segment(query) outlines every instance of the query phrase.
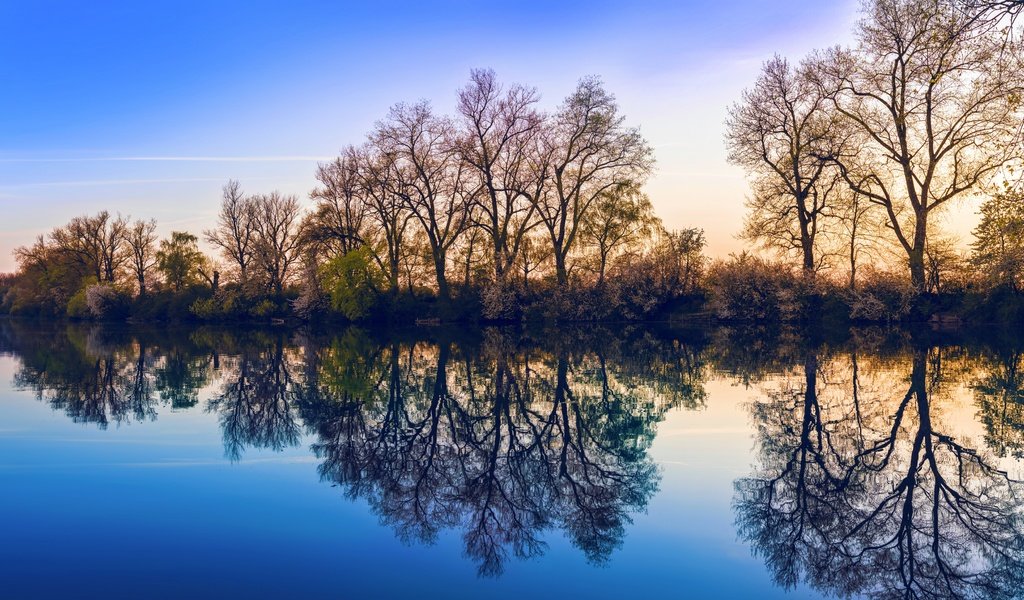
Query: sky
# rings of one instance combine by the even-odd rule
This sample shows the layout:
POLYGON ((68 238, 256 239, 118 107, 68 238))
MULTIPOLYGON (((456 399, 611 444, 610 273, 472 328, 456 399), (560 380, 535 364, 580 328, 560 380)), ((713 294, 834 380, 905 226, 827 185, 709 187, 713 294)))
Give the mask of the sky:
POLYGON ((366 132, 397 102, 428 99, 439 112, 450 113, 472 67, 494 68, 501 80, 537 86, 545 108, 554 109, 582 76, 600 75, 632 125, 637 126, 656 150, 657 170, 646 189, 667 227, 704 227, 712 256, 722 256, 742 247, 735 236, 741 226, 748 187, 743 172, 727 163, 723 135, 726 110, 755 79, 762 63, 776 53, 796 61, 813 49, 851 42, 857 0, 605 2, 271 2, 65 2, 0 0, 0 272, 16 268, 10 251, 75 216, 102 210, 158 220, 162 235, 183 228, 197 233, 212 224, 219 206, 221 185, 237 178, 246 192, 282 191, 308 198, 317 161, 328 160, 347 144, 361 142, 366 132))

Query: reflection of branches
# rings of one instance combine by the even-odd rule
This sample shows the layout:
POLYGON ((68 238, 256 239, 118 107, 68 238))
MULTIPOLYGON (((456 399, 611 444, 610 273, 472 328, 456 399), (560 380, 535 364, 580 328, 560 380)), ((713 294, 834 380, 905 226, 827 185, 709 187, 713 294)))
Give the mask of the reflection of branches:
POLYGON ((19 336, 0 323, 0 348, 15 347, 23 360, 18 380, 76 419, 104 423, 154 417, 158 403, 185 410, 199 403, 214 376, 218 387, 204 406, 220 420, 227 457, 235 460, 249 447, 279 450, 299 443, 300 425, 313 437, 323 479, 340 484, 349 496, 366 499, 380 518, 404 540, 432 542, 444 529, 460 530, 466 552, 483 575, 498 575, 511 557, 531 557, 545 552, 545 533, 560 530, 595 563, 603 563, 622 542, 632 514, 643 508, 656 489, 659 475, 647 452, 654 438, 654 427, 673 406, 693 408, 703 405, 706 369, 701 350, 677 339, 669 343, 651 334, 618 337, 596 331, 568 334, 536 344, 523 335, 487 330, 481 344, 448 341, 380 342, 364 331, 349 329, 323 344, 311 330, 299 333, 295 349, 275 331, 235 329, 229 332, 203 328, 184 335, 155 336, 142 331, 83 332, 70 328, 58 336, 19 336))
POLYGON ((245 447, 264 448, 279 451, 287 447, 297 445, 299 438, 299 427, 293 401, 293 383, 282 340, 279 339, 273 346, 261 352, 246 351, 239 357, 236 370, 229 376, 220 394, 210 399, 207 410, 219 413, 224 439, 226 456, 233 460, 239 460, 245 447))
POLYGON ((592 561, 602 562, 621 541, 630 513, 643 507, 654 490, 657 474, 637 439, 649 436, 652 413, 625 414, 630 408, 644 405, 627 399, 622 389, 613 389, 605 369, 575 371, 566 353, 549 362, 493 345, 479 359, 467 356, 453 362, 451 345, 443 343, 435 348, 414 345, 405 352, 395 345, 381 355, 376 374, 364 380, 380 382, 365 399, 322 400, 323 414, 310 414, 320 440, 314 447, 324 478, 343 484, 349 495, 368 498, 383 522, 395 528, 401 538, 431 542, 442 528, 462 527, 466 552, 477 563, 481 575, 498 575, 509 556, 531 557, 544 551, 542 532, 555 526, 565 531, 592 561), (591 399, 590 390, 604 390, 591 399))
POLYGON ((752 540, 757 551, 764 556, 778 583, 788 588, 796 584, 802 572, 808 576, 827 572, 827 564, 819 564, 824 557, 816 557, 812 551, 820 541, 831 537, 838 526, 839 509, 833 497, 845 484, 843 473, 845 466, 834 446, 818 398, 819 356, 809 352, 805 359, 802 389, 787 385, 769 395, 767 401, 755 404, 753 408, 768 472, 764 477, 740 480, 736 485, 740 498, 738 509, 740 532, 752 540))
MULTIPOLYGON (((824 431, 847 432, 841 440, 812 444, 814 452, 779 454, 794 431, 819 431, 820 411, 803 412, 799 427, 765 418, 767 414, 799 415, 780 406, 777 413, 754 414, 759 426, 765 474, 742 480, 737 485, 737 514, 741 535, 753 542, 756 551, 763 554, 779 582, 791 587, 802 575, 816 587, 844 595, 861 594, 877 597, 943 598, 1012 597, 1024 581, 1024 533, 1016 500, 1017 484, 988 462, 985 456, 937 429, 929 394, 942 382, 928 373, 939 361, 924 350, 914 351, 909 388, 888 416, 881 414, 870 430, 875 439, 861 442, 861 426, 832 425, 824 431), (808 471, 822 474, 818 477, 803 477, 808 471)), ((803 432, 795 447, 806 445, 803 432)))
MULTIPOLYGON (((103 353, 91 356, 81 344, 76 344, 67 336, 58 336, 47 341, 53 344, 45 349, 45 357, 40 356, 38 361, 29 359, 38 356, 25 352, 21 368, 14 378, 14 385, 35 390, 38 397, 48 402, 54 410, 63 410, 73 421, 93 423, 105 428, 110 422, 121 423, 154 419, 156 415, 151 379, 147 372, 148 362, 146 347, 140 343, 134 350, 134 359, 132 349, 107 346, 101 349, 93 343, 94 351, 103 353)), ((96 337, 87 333, 87 340, 96 337)))
POLYGON ((986 428, 986 442, 999 457, 1010 455, 1018 459, 1024 458, 1024 363, 1021 353, 1017 351, 1001 352, 991 361, 986 374, 976 380, 973 387, 979 407, 980 418, 986 428))
POLYGON ((155 386, 162 399, 171 403, 172 408, 187 408, 198 404, 199 391, 209 380, 208 368, 211 357, 205 354, 195 353, 189 348, 173 346, 164 355, 154 368, 155 386))

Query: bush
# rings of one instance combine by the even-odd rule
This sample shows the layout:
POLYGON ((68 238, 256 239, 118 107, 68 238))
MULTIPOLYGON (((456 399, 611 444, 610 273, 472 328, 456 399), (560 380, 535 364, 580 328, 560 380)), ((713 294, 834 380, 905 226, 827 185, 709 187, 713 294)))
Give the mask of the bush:
POLYGON ((482 316, 489 320, 515 320, 520 318, 522 314, 523 291, 516 281, 492 281, 485 282, 480 294, 482 309, 482 316))
POLYGON ((66 309, 67 316, 73 319, 86 319, 92 316, 89 309, 86 298, 86 288, 83 287, 69 299, 66 309))
POLYGON ((129 295, 111 285, 103 284, 98 284, 85 287, 85 303, 91 316, 100 319, 108 319, 125 318, 128 314, 130 302, 129 295))
POLYGON ((341 313, 349 320, 358 320, 367 317, 377 302, 380 288, 384 285, 384 278, 373 259, 370 248, 363 246, 327 262, 321 267, 320 275, 324 288, 330 299, 331 307, 341 313))
POLYGON ((918 295, 906 277, 890 272, 869 270, 857 289, 849 292, 850 318, 856 320, 880 322, 898 321, 910 315, 918 295))
POLYGON ((733 321, 791 321, 802 318, 804 295, 813 296, 816 292, 813 288, 809 289, 789 267, 780 263, 771 262, 744 252, 739 255, 731 255, 729 260, 715 262, 711 267, 708 276, 709 307, 718 319, 733 321))

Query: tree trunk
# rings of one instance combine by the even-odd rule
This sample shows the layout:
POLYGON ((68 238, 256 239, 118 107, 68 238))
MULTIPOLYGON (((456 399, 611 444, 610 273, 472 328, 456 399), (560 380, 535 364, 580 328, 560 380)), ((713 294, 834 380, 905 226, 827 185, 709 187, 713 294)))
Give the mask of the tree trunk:
POLYGON ((438 296, 441 300, 446 301, 450 299, 450 293, 448 283, 446 277, 446 258, 444 254, 440 252, 435 252, 433 256, 438 290, 438 296))
POLYGON ((911 277, 911 281, 914 288, 919 292, 924 292, 926 287, 925 251, 927 236, 927 213, 922 210, 917 212, 915 223, 913 246, 908 252, 908 261, 911 277))
POLYGON ((554 252, 556 275, 556 281, 561 288, 568 284, 568 278, 564 255, 562 254, 561 250, 556 248, 554 252))
POLYGON ((389 283, 389 291, 393 296, 398 294, 399 286, 400 267, 397 253, 389 252, 389 271, 388 275, 389 283))
POLYGON ((813 253, 813 245, 808 236, 804 235, 802 241, 802 246, 803 262, 802 267, 805 274, 810 275, 814 273, 816 265, 813 253))

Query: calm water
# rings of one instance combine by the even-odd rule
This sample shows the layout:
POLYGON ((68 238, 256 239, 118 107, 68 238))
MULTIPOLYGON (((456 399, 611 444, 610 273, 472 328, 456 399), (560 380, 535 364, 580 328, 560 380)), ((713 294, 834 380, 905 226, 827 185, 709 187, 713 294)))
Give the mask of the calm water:
POLYGON ((354 329, 328 333, 222 329, 166 330, 40 325, 0 320, 0 597, 494 598, 773 597, 1017 597, 1024 584, 1024 461, 1024 347, 1005 332, 946 333, 867 330, 836 332, 573 328, 542 331, 417 329, 383 333, 354 329))

